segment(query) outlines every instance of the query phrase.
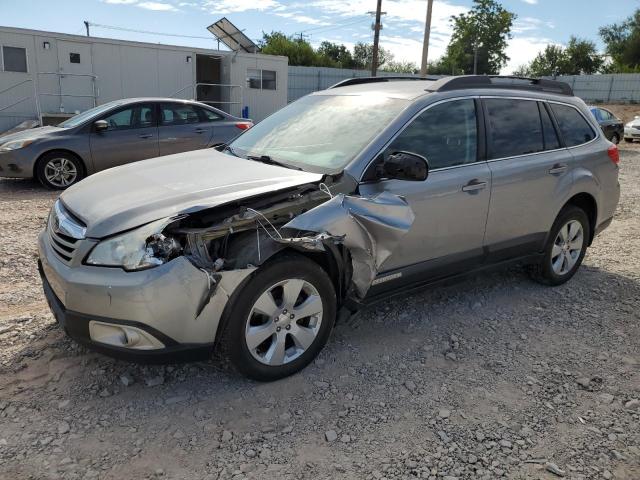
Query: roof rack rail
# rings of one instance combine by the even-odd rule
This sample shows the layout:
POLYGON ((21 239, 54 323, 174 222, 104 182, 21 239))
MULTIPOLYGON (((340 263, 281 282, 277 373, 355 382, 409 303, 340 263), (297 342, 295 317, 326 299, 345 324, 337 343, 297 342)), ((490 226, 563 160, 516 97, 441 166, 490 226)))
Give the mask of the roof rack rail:
POLYGON ((362 84, 383 82, 403 80, 407 81, 428 80, 434 81, 434 78, 417 77, 397 76, 385 76, 383 77, 358 77, 346 79, 339 82, 327 88, 329 89, 362 84))
POLYGON ((480 75, 466 75, 464 76, 455 76, 442 78, 432 84, 425 90, 435 92, 440 92, 456 90, 478 88, 509 89, 537 91, 570 96, 574 95, 572 88, 567 83, 539 78, 534 78, 514 76, 480 75))

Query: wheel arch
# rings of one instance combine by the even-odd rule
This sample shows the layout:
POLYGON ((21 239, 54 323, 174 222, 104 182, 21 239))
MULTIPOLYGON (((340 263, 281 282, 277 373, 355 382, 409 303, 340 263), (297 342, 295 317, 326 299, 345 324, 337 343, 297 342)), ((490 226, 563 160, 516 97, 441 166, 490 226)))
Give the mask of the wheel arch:
POLYGON ((33 170, 33 177, 37 179, 38 169, 40 164, 47 155, 58 152, 70 155, 74 157, 79 161, 83 171, 83 177, 87 175, 87 165, 82 156, 75 152, 71 150, 64 148, 52 148, 43 152, 39 155, 34 163, 33 170))
POLYGON ((588 244, 590 246, 595 236, 596 225, 598 212, 597 200, 589 193, 585 192, 581 192, 574 195, 564 204, 560 210, 560 212, 570 205, 576 206, 585 212, 589 220, 589 237, 588 244))
POLYGON ((330 247, 324 252, 316 252, 306 251, 287 246, 275 252, 263 261, 255 272, 248 276, 234 289, 225 305, 216 329, 214 341, 218 346, 229 324, 231 312, 240 297, 240 293, 253 278, 256 272, 265 265, 282 257, 294 255, 306 258, 321 267, 328 276, 334 287, 336 294, 336 310, 339 311, 344 304, 346 299, 346 287, 350 279, 350 257, 347 252, 342 253, 341 249, 334 245, 330 247), (348 266, 345 271, 341 268, 341 262, 346 263, 348 266))

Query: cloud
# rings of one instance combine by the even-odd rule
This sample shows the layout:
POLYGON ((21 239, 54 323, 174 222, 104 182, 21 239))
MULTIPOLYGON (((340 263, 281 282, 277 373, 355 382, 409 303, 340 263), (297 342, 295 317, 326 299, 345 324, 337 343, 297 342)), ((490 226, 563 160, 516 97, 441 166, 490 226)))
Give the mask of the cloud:
MULTIPOLYGON (((417 63, 421 62, 422 46, 422 37, 426 15, 426 2, 422 0, 386 0, 383 5, 383 10, 387 12, 382 19, 384 28, 381 34, 380 44, 393 53, 396 60, 409 61, 417 63)), ((435 0, 432 13, 431 37, 429 55, 429 59, 436 59, 444 53, 452 32, 450 21, 451 15, 458 15, 467 11, 467 7, 452 4, 444 0, 435 0)), ((313 0, 306 4, 310 7, 342 17, 349 17, 362 16, 363 12, 370 11, 373 3, 369 0, 353 0, 346 2, 339 0, 313 0)), ((372 37, 370 32, 357 37, 365 39, 372 37)))
POLYGON ((103 0, 105 3, 110 4, 134 4, 138 1, 136 0, 103 0))
POLYGON ((276 8, 281 9, 282 5, 278 1, 274 0, 207 0, 202 3, 202 9, 213 14, 223 14, 243 12, 253 10, 263 11, 276 8))
POLYGON ((304 15, 300 12, 287 12, 279 11, 274 14, 277 16, 289 19, 299 23, 303 23, 307 24, 325 26, 332 25, 330 22, 317 18, 304 15))
POLYGON ((168 3, 164 3, 151 1, 147 1, 145 2, 141 2, 136 4, 136 6, 145 9, 155 11, 177 11, 178 9, 173 5, 168 3))
POLYGON ((525 3, 532 5, 536 5, 538 2, 538 0, 521 0, 525 3))
POLYGON ((506 66, 502 69, 501 74, 512 74, 514 70, 523 65, 527 64, 533 60, 537 54, 541 52, 548 44, 552 44, 556 43, 547 38, 533 37, 518 37, 510 40, 505 53, 510 57, 510 59, 506 66))

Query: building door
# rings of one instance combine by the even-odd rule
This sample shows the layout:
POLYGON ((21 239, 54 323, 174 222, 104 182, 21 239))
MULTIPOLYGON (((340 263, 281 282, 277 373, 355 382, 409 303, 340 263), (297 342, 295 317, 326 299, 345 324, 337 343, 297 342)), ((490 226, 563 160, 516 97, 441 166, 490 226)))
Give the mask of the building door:
POLYGON ((61 96, 59 102, 61 112, 70 113, 83 111, 94 106, 93 77, 92 79, 93 69, 91 50, 91 45, 83 43, 66 41, 57 41, 59 73, 58 79, 61 96))

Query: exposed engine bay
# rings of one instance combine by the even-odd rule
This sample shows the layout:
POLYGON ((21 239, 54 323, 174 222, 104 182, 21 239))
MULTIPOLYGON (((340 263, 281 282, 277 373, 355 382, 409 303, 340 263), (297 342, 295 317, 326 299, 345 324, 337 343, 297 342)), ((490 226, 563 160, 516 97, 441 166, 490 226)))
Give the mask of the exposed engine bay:
POLYGON ((291 248, 311 257, 325 268, 336 284, 336 291, 340 303, 348 298, 357 301, 363 299, 384 261, 389 257, 400 240, 410 229, 415 216, 405 198, 386 192, 368 198, 346 193, 355 191, 355 184, 344 179, 327 178, 323 184, 310 184, 254 197, 212 208, 182 213, 170 221, 162 233, 153 235, 147 239, 147 256, 165 262, 182 255, 209 276, 209 292, 196 314, 201 313, 216 290, 222 272, 256 268, 280 251, 291 248))

